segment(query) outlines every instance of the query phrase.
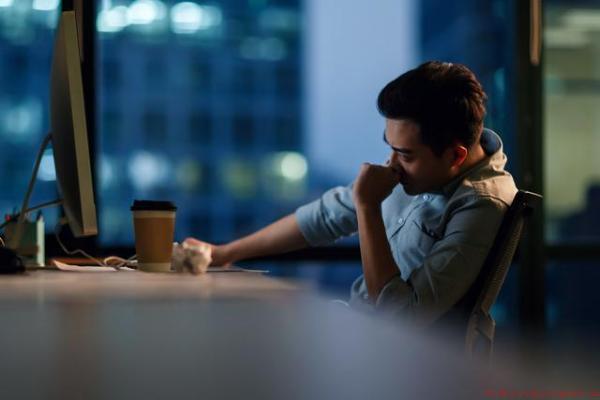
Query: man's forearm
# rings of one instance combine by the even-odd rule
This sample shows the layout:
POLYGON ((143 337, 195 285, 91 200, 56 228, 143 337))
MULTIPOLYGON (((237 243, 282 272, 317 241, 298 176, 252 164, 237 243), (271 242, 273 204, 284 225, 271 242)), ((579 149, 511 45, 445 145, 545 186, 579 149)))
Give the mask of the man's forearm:
POLYGON ((358 206, 357 211, 359 237, 362 263, 364 277, 370 300, 375 301, 386 283, 400 272, 392 256, 383 221, 380 206, 376 207, 358 206))
POLYGON ((293 213, 283 218, 252 234, 227 244, 224 246, 231 260, 235 261, 255 257, 282 253, 307 247, 308 245, 299 228, 296 218, 293 213))

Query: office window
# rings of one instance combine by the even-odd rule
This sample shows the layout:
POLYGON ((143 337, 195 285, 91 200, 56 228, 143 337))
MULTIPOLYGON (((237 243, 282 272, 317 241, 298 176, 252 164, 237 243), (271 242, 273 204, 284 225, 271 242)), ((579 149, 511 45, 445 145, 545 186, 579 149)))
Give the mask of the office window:
MULTIPOLYGON (((486 125, 500 132, 510 159, 509 170, 516 170, 513 86, 514 51, 512 47, 514 2, 506 0, 485 1, 467 0, 447 2, 439 0, 403 1, 382 0, 375 3, 350 2, 343 13, 332 3, 310 0, 305 2, 307 29, 305 33, 304 85, 301 89, 306 114, 300 125, 304 134, 300 135, 310 165, 309 190, 315 194, 332 185, 347 184, 354 179, 363 161, 383 163, 388 156, 387 149, 380 139, 384 123, 376 108, 376 98, 382 87, 403 72, 431 59, 463 63, 469 66, 481 80, 489 98, 486 125)), ((277 89, 286 88, 285 72, 280 70, 277 89)))
MULTIPOLYGON (((1 183, 0 198, 0 213, 4 214, 12 212, 21 205, 33 167, 37 151, 44 137, 48 133, 49 109, 48 99, 50 70, 55 28, 57 24, 60 10, 60 2, 38 2, 11 0, 0 1, 0 179, 1 183)), ((29 205, 34 205, 57 198, 52 152, 48 148, 42 161, 34 192, 29 205)), ((56 209, 44 211, 47 229, 51 231, 56 223, 58 213, 56 209)))
POLYGON ((549 262, 546 268, 546 308, 547 346, 551 351, 553 358, 559 360, 564 364, 576 362, 578 365, 593 366, 597 361, 596 353, 590 350, 595 344, 600 333, 600 322, 596 305, 600 300, 600 296, 595 284, 600 278, 600 262, 596 260, 580 261, 569 260, 549 262))
MULTIPOLYGON (((98 43, 98 132, 101 158, 111 160, 122 171, 117 189, 99 193, 102 244, 132 243, 131 227, 121 233, 102 227, 106 216, 116 213, 128 219, 129 203, 136 197, 152 198, 164 193, 179 205, 178 221, 188 221, 197 214, 213 213, 210 241, 227 241, 237 225, 231 207, 240 201, 259 214, 252 222, 255 229, 307 202, 331 186, 350 183, 362 161, 383 162, 388 151, 379 138, 383 123, 374 106, 377 93, 388 80, 430 58, 466 63, 479 75, 489 95, 488 125, 502 133, 509 156, 514 148, 510 85, 511 51, 509 39, 512 10, 508 0, 495 0, 484 4, 473 0, 450 3, 435 0, 402 3, 386 1, 365 8, 356 4, 346 10, 344 19, 339 19, 339 10, 317 1, 218 1, 210 3, 151 0, 117 0, 99 3, 97 19, 98 43), (380 24, 391 27, 383 33, 368 30, 363 20, 385 21, 385 17, 401 24, 380 24), (173 177, 191 171, 200 178, 178 179, 173 177), (191 193, 204 201, 203 210, 197 207, 191 193), (101 212, 105 207, 117 207, 109 213, 101 212), (392 32, 394 47, 389 48, 392 32)), ((192 225, 182 222, 177 229, 177 237, 195 235, 192 225)))
POLYGON ((302 121, 298 90, 289 89, 299 86, 300 76, 300 1, 242 1, 226 0, 207 3, 198 1, 115 0, 98 2, 97 26, 98 38, 98 133, 100 174, 111 173, 111 178, 103 178, 110 189, 99 192, 100 243, 106 245, 133 244, 129 207, 134 198, 167 198, 178 205, 176 239, 192 235, 214 242, 229 240, 235 235, 249 232, 292 210, 305 199, 303 191, 296 189, 307 176, 287 173, 281 149, 302 158, 301 139, 288 137, 301 134, 300 129, 288 125, 302 121), (273 122, 281 115, 288 115, 284 147, 276 139, 273 122), (285 70, 286 90, 275 90, 280 84, 280 70, 285 70), (294 189, 282 194, 290 186, 294 189))
POLYGON ((489 1, 465 0, 457 2, 448 2, 440 0, 427 0, 422 2, 420 21, 422 60, 434 59, 465 64, 476 74, 488 96, 485 125, 497 131, 503 139, 505 153, 509 156, 508 171, 516 171, 516 151, 514 95, 512 88, 515 71, 515 63, 512 33, 514 29, 513 8, 518 6, 507 0, 495 0, 489 1))
POLYGON ((555 0, 545 3, 545 20, 544 39, 545 43, 544 76, 544 174, 546 221, 546 238, 549 243, 591 244, 600 241, 600 160, 597 155, 600 144, 600 118, 597 111, 600 107, 600 44, 597 37, 600 27, 600 5, 594 2, 572 2, 555 0))
MULTIPOLYGON (((514 0, 416 1, 379 0, 375 2, 347 1, 342 13, 338 2, 315 0, 216 0, 211 2, 164 0, 114 0, 97 2, 98 156, 102 189, 99 193, 100 243, 104 245, 132 245, 133 237, 129 207, 134 198, 168 198, 178 204, 176 240, 191 235, 212 242, 224 242, 250 232, 294 210, 296 206, 317 198, 326 188, 351 183, 363 161, 383 163, 389 154, 380 137, 384 122, 375 107, 378 91, 391 79, 427 60, 434 59, 467 64, 478 76, 489 96, 486 125, 501 134, 509 159, 508 170, 517 171, 513 82, 514 72, 514 0)), ((307 264, 296 271, 272 265, 272 269, 283 275, 313 279, 343 295, 360 271, 360 262, 348 262, 320 269, 307 264)), ((514 326, 516 318, 515 269, 493 311, 500 329, 514 326)), ((342 243, 357 245, 356 235, 342 243)))

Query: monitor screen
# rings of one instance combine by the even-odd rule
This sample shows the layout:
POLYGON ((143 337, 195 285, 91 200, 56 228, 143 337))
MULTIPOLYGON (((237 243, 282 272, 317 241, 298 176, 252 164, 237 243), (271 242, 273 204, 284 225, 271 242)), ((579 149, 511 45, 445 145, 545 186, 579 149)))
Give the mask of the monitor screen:
POLYGON ((97 222, 92 179, 85 110, 80 57, 76 19, 73 11, 66 11, 61 13, 55 40, 51 72, 50 95, 50 124, 57 181, 63 200, 62 204, 72 232, 76 237, 97 235, 97 222))

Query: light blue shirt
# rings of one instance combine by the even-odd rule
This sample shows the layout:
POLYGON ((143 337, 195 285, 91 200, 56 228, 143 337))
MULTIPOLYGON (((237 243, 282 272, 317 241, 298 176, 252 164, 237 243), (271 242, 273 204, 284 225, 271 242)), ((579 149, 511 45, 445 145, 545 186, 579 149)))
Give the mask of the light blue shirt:
MULTIPOLYGON (((497 133, 485 128, 479 141, 487 155, 485 159, 449 183, 438 192, 409 196, 399 184, 382 204, 382 216, 393 257, 399 269, 399 274, 388 282, 374 301, 369 300, 363 276, 359 277, 352 285, 350 303, 352 307, 373 309, 409 319, 416 325, 423 326, 435 321, 461 299, 475 280, 490 249, 505 212, 512 201, 517 191, 513 178, 504 168, 507 159, 502 149, 502 143, 497 133)), ((318 199, 297 209, 295 214, 302 234, 311 246, 327 245, 342 237, 354 234, 358 231, 357 218, 353 202, 351 185, 344 187, 336 187, 326 192, 318 199)))

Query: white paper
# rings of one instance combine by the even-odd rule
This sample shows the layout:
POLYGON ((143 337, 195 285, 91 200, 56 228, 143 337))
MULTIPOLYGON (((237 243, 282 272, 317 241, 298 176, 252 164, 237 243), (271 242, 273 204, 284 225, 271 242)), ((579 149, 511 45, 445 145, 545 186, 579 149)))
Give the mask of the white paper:
MULTIPOLYGON (((136 271, 138 270, 127 267, 123 267, 118 270, 112 267, 106 266, 83 266, 66 264, 53 259, 52 264, 62 271, 75 272, 103 272, 136 271)), ((232 272, 240 272, 263 273, 268 273, 268 270, 258 270, 246 269, 235 266, 224 267, 212 266, 207 268, 207 273, 232 272)))
POLYGON ((72 265, 53 260, 53 265, 57 267, 60 271, 79 272, 108 272, 131 271, 137 271, 127 267, 123 267, 118 270, 112 267, 95 265, 89 266, 84 266, 72 265))

